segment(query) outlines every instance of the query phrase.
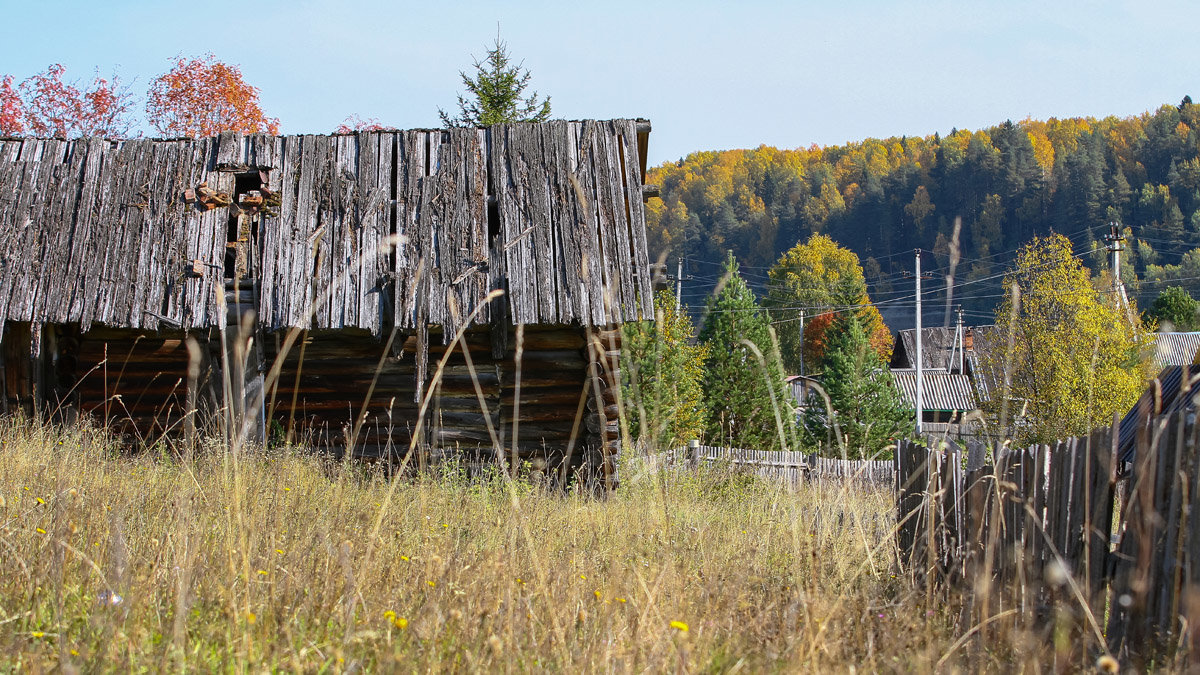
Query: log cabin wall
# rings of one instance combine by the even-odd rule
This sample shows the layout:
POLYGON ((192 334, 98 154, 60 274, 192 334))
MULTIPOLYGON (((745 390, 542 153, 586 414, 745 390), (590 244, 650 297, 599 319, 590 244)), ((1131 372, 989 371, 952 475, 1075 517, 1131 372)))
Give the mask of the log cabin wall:
MULTIPOLYGON (((364 332, 320 331, 301 336, 282 359, 280 373, 268 390, 268 413, 274 435, 339 452, 348 447, 362 456, 402 458, 412 446, 425 453, 412 459, 416 463, 448 456, 462 456, 477 462, 514 461, 557 475, 565 466, 569 473, 584 465, 595 475, 615 481, 615 457, 619 448, 614 382, 609 364, 592 366, 595 350, 588 351, 587 332, 579 327, 534 326, 508 332, 507 348, 499 359, 494 356, 491 330, 480 328, 469 330, 447 358, 439 378, 436 372, 447 348, 436 334, 430 345, 426 413, 418 429, 420 402, 415 399, 416 335, 398 333, 389 343, 364 332), (503 458, 494 451, 497 445, 503 449, 503 458)), ((606 346, 603 358, 619 347, 619 331, 592 332, 606 346)), ((267 344, 266 361, 274 363, 286 338, 281 335, 267 344)))
POLYGON ((396 445, 415 424, 416 407, 451 336, 463 328, 483 396, 468 376, 465 357, 453 354, 420 442, 439 448, 493 445, 487 426, 510 448, 509 428, 518 428, 518 454, 602 456, 613 446, 614 369, 603 348, 584 339, 653 314, 643 210, 646 121, 616 120, 502 125, 481 129, 422 130, 294 137, 228 134, 200 140, 0 139, 0 321, 4 321, 5 406, 59 392, 66 371, 84 378, 73 399, 78 409, 114 420, 111 403, 131 404, 127 425, 145 439, 176 427, 179 393, 166 380, 187 382, 185 332, 201 343, 209 389, 235 350, 249 352, 233 387, 215 394, 222 408, 247 412, 262 390, 273 346, 292 329, 305 331, 305 351, 342 367, 287 365, 271 392, 273 420, 284 410, 293 426, 331 442, 346 423, 342 411, 362 406, 364 374, 374 375, 380 349, 392 335, 395 358, 383 362, 384 387, 371 395, 360 431, 362 448, 396 445), (93 382, 90 367, 111 362, 115 351, 147 365, 129 380, 93 382), (515 325, 524 326, 522 401, 507 400, 505 386, 515 387, 515 325), (46 373, 43 331, 52 337, 54 364, 54 387, 39 394, 38 381, 46 373), (392 413, 391 432, 379 432, 384 399, 392 413), (297 405, 279 403, 289 377, 297 405), (239 318, 248 321, 249 333, 236 339, 239 318), (409 416, 401 426, 394 422, 398 411, 409 416))
POLYGON ((3 370, 3 376, 0 381, 3 387, 3 413, 10 415, 18 415, 33 416, 35 408, 35 359, 33 358, 31 325, 27 322, 8 322, 3 325, 2 345, 0 343, 0 366, 3 370))
POLYGON ((97 328, 75 336, 65 331, 57 350, 57 359, 73 361, 59 368, 60 377, 55 392, 83 416, 89 416, 130 440, 143 444, 154 443, 164 439, 182 437, 189 399, 188 378, 189 355, 183 331, 159 332, 97 328))

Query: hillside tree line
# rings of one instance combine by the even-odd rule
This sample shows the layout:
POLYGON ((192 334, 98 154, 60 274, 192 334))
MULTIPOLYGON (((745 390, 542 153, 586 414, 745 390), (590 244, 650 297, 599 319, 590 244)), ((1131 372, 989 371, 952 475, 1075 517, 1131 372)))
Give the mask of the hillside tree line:
MULTIPOLYGON (((820 233, 852 249, 860 258, 873 294, 883 298, 900 293, 899 272, 912 269, 911 249, 933 250, 939 270, 944 276, 954 249, 961 259, 955 274, 958 282, 997 278, 1014 259, 1023 242, 1054 232, 1067 235, 1094 271, 1105 265, 1100 239, 1114 221, 1135 238, 1123 260, 1122 277, 1146 307, 1169 283, 1200 290, 1200 106, 1187 99, 1138 116, 1011 121, 978 131, 954 130, 944 136, 874 138, 838 146, 786 150, 765 146, 750 150, 699 152, 655 168, 647 181, 661 185, 662 201, 652 200, 648 210, 651 253, 686 257, 697 272, 712 273, 731 250, 746 270, 765 270, 796 244, 820 233)), ((1000 297, 993 292, 965 295, 967 308, 989 315, 1000 297)), ((761 294, 769 290, 770 282, 763 273, 751 282, 761 294)), ((975 290, 998 290, 999 283, 975 286, 975 290)), ((695 294, 707 291, 703 276, 695 294)))

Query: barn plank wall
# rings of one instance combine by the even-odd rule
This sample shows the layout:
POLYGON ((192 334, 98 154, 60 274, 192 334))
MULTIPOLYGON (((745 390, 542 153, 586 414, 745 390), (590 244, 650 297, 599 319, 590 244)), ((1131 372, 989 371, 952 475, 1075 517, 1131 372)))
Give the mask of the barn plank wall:
MULTIPOLYGON (((615 448, 614 365, 586 337, 653 314, 642 194, 645 121, 617 120, 499 125, 488 128, 364 132, 347 135, 278 137, 229 133, 203 140, 0 139, 0 324, 4 325, 5 405, 22 409, 44 368, 17 366, 12 356, 26 354, 41 360, 43 326, 59 326, 70 339, 54 348, 74 366, 53 388, 79 381, 98 363, 96 340, 139 356, 154 334, 212 341, 248 302, 255 312, 254 342, 268 365, 289 331, 305 331, 301 349, 285 357, 298 363, 265 393, 298 429, 331 437, 342 432, 347 399, 361 407, 363 369, 378 367, 380 346, 394 334, 394 359, 385 362, 365 419, 352 426, 379 428, 385 409, 414 412, 427 386, 437 386, 438 417, 429 420, 427 441, 439 445, 492 442, 484 417, 501 436, 511 425, 512 402, 504 399, 513 374, 514 326, 524 325, 527 339, 520 426, 529 431, 530 447, 615 448), (465 329, 477 380, 460 380, 458 357, 440 384, 431 379, 435 363, 459 331, 465 329), (249 180, 268 200, 261 209, 242 211, 236 200, 249 180), (213 207, 194 196, 202 186, 227 198, 213 207), (225 297, 230 275, 251 292, 248 297, 225 297), (576 420, 585 381, 593 383, 582 419, 576 420), (331 383, 339 359, 356 374, 331 383), (231 274, 226 252, 236 249, 240 266, 231 274), (504 291, 500 300, 480 306, 493 290, 504 291)), ((177 344, 167 360, 158 350, 146 356, 165 376, 186 373, 186 348, 177 344)), ((77 400, 113 403, 112 392, 130 383, 105 382, 77 400)), ((395 445, 404 435, 363 430, 362 445, 395 445)), ((174 392, 147 387, 154 408, 175 409, 174 392)), ((142 409, 128 414, 132 427, 148 424, 147 432, 175 426, 171 421, 154 426, 142 409)), ((211 346, 204 347, 206 367, 222 361, 211 346)))

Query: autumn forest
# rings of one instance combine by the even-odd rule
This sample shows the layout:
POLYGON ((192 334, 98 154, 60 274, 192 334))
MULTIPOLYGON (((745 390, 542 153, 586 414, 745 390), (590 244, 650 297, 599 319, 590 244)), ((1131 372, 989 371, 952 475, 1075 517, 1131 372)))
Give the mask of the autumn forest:
MULTIPOLYGON (((957 243, 956 288, 953 303, 963 305, 968 322, 989 324, 1002 289, 1002 276, 1020 246, 1034 236, 1054 232, 1068 236, 1085 263, 1098 272, 1106 263, 1100 238, 1115 221, 1132 237, 1121 268, 1125 282, 1145 307, 1169 284, 1200 289, 1200 106, 1187 99, 1138 116, 1011 121, 979 131, 953 130, 945 136, 875 138, 838 146, 788 150, 762 146, 756 149, 696 153, 654 169, 647 181, 661 185, 662 199, 648 204, 651 250, 674 264, 678 256, 686 258, 685 302, 699 307, 717 280, 728 249, 741 261, 743 274, 761 295, 768 283, 767 270, 790 246, 821 232, 853 250, 862 260, 871 296, 894 329, 911 322, 911 282, 901 275, 913 269, 913 248, 933 251, 924 263, 933 274, 930 283, 944 288, 957 243)), ((928 310, 928 318, 942 320, 945 302, 928 310)))

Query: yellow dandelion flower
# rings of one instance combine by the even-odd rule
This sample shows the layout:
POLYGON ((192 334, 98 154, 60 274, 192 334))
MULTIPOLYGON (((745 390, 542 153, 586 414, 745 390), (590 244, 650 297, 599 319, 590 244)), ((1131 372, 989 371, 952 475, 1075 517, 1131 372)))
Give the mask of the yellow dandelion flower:
POLYGON ((443 523, 442 526, 443 528, 447 528, 450 526, 447 524, 443 523))
POLYGON ((268 574, 267 571, 261 569, 257 569, 256 573, 261 576, 265 576, 268 574))
POLYGON ((39 534, 46 534, 46 530, 45 530, 42 528, 38 527, 36 530, 39 534))
POLYGON ((291 490, 291 488, 289 487, 285 487, 282 489, 286 492, 290 492, 291 490))
POLYGON ((275 549, 275 552, 280 555, 283 555, 284 553, 285 552, 281 549, 275 549))
POLYGON ((32 633, 31 631, 31 636, 35 638, 43 638, 45 634, 43 633, 45 632, 37 631, 33 631, 32 633))
POLYGON ((627 602, 625 598, 623 597, 619 597, 615 599, 619 602, 619 603, 624 604, 627 602))
POLYGON ((579 577, 582 580, 587 580, 587 576, 583 574, 580 574, 579 577))
POLYGON ((43 505, 45 504, 45 500, 43 498, 39 497, 36 500, 39 505, 43 505))
POLYGON ((257 617, 253 612, 247 611, 245 614, 245 616, 247 623, 253 625, 256 621, 257 617))
POLYGON ((411 559, 407 556, 401 555, 400 558, 403 561, 408 561, 411 559))
POLYGON ((670 627, 680 631, 681 632, 688 632, 689 628, 688 624, 684 622, 676 620, 670 621, 670 627))
POLYGON ((402 630, 407 628, 408 622, 406 618, 402 617, 396 617, 392 622, 395 627, 402 630))
POLYGON ((436 587, 436 585, 435 581, 431 580, 427 580, 427 582, 428 586, 432 587, 436 587))
POLYGON ((595 598, 598 600, 601 598, 601 591, 599 590, 595 590, 594 593, 595 598))
POLYGON ((79 652, 76 650, 71 648, 70 653, 73 656, 79 657, 79 652))
POLYGON ((394 611, 388 610, 383 613, 384 618, 390 621, 395 619, 396 615, 394 611))
POLYGON ((516 578, 516 583, 517 583, 524 586, 525 582, 522 578, 516 578))

